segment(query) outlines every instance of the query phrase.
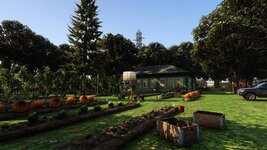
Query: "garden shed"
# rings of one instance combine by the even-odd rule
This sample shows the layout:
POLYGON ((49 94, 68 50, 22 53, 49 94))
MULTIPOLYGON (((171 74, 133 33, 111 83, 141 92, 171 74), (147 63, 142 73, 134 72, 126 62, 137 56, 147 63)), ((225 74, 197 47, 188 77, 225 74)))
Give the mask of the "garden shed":
POLYGON ((172 65, 155 65, 153 66, 147 66, 138 68, 135 70, 136 74, 136 85, 135 90, 138 92, 144 93, 157 92, 166 92, 171 91, 174 89, 179 89, 184 88, 188 91, 196 90, 195 89, 195 83, 194 79, 190 73, 190 72, 172 65))

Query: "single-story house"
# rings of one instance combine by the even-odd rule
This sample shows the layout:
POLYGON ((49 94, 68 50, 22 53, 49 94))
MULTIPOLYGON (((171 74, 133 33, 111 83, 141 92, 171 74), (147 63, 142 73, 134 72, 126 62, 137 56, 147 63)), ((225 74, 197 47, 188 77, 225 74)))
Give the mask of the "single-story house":
POLYGON ((172 65, 156 65, 154 66, 149 66, 137 68, 135 71, 136 73, 136 85, 135 90, 138 92, 144 93, 157 92, 166 92, 181 88, 185 89, 189 91, 195 90, 195 81, 188 71, 182 69, 172 65))

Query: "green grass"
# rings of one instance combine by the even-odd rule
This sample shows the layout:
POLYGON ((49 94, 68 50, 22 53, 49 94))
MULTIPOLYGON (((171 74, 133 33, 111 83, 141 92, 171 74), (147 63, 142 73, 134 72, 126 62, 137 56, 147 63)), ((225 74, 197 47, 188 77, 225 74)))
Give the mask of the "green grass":
MULTIPOLYGON (((267 136, 267 99, 260 99, 257 101, 246 101, 241 97, 227 93, 219 92, 215 93, 204 94, 199 100, 188 102, 183 101, 182 98, 174 98, 162 100, 155 99, 155 96, 150 97, 146 97, 141 107, 115 114, 79 123, 74 124, 54 130, 45 132, 31 136, 18 139, 8 142, 0 143, 0 149, 53 149, 61 145, 77 139, 85 137, 88 133, 97 133, 102 129, 119 123, 131 117, 140 115, 148 112, 154 109, 157 109, 167 104, 174 105, 185 105, 185 112, 176 116, 192 121, 192 113, 197 110, 203 110, 221 112, 226 113, 227 129, 220 131, 200 127, 200 143, 189 146, 185 149, 227 149, 267 149, 267 144, 266 140, 267 136)), ((176 146, 170 142, 159 137, 155 128, 148 131, 148 132, 129 143, 122 148, 127 150, 150 149, 184 149, 176 146)), ((117 101, 115 97, 102 97, 100 98, 108 99, 112 101, 117 101)), ((19 120, 11 120, 15 122, 19 120)))

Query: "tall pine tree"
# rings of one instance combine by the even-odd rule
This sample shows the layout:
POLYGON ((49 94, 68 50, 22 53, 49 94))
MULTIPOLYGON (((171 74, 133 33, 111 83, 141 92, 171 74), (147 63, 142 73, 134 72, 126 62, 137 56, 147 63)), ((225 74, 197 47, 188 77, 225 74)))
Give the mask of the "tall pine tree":
POLYGON ((97 19, 98 11, 97 12, 98 7, 95 3, 95 0, 80 0, 80 4, 76 4, 77 8, 75 11, 75 15, 71 17, 72 21, 72 27, 69 27, 69 30, 70 34, 68 35, 69 41, 70 42, 73 49, 75 50, 74 55, 74 62, 75 69, 81 73, 82 75, 82 92, 84 96, 85 94, 85 84, 86 74, 87 74, 92 70, 93 58, 93 57, 97 50, 96 42, 99 37, 99 36, 103 33, 99 31, 100 26, 100 22, 98 17, 97 19))

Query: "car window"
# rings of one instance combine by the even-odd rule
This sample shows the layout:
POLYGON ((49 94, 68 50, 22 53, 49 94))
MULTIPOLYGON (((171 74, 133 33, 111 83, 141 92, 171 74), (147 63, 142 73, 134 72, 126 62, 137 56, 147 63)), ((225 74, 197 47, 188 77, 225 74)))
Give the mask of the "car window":
POLYGON ((259 87, 262 88, 267 89, 267 84, 264 84, 259 87))

